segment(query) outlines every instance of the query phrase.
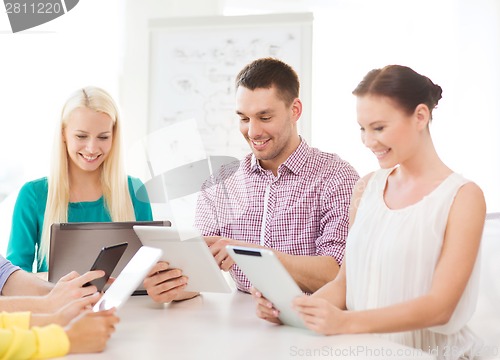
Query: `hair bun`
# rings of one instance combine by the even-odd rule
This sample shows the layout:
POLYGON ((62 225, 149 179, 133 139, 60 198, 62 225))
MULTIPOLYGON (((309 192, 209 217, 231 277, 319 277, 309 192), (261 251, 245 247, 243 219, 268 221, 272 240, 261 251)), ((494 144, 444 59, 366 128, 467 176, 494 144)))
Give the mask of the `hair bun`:
POLYGON ((431 85, 430 90, 430 99, 431 97, 433 107, 436 107, 439 101, 442 97, 442 88, 438 85, 434 83, 429 79, 428 80, 431 85))

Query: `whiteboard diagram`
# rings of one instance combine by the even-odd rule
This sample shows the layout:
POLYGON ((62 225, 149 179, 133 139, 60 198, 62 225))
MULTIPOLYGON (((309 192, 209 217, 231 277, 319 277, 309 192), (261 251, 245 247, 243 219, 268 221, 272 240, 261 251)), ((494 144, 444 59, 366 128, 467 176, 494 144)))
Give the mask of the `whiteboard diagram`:
POLYGON ((246 64, 260 57, 275 57, 291 65, 297 72, 301 81, 301 98, 304 104, 304 111, 299 124, 299 133, 310 142, 310 114, 312 14, 279 14, 256 16, 224 16, 193 18, 184 19, 180 18, 150 20, 150 39, 148 133, 152 133, 188 119, 195 119, 198 131, 207 155, 222 155, 240 158, 251 151, 239 131, 239 120, 235 113, 234 104, 234 80, 237 74, 246 64))

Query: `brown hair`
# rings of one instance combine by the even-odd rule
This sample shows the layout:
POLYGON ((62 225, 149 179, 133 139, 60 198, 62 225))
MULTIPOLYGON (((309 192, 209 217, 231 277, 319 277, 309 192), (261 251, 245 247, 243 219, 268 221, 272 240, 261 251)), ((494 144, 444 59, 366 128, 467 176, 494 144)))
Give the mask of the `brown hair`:
POLYGON ((352 93, 357 96, 374 95, 384 96, 391 99, 408 114, 412 114, 419 104, 425 104, 429 109, 432 119, 432 111, 437 105, 442 96, 442 90, 440 86, 432 82, 429 78, 418 73, 408 67, 399 65, 388 65, 383 68, 371 70, 356 87, 352 93))
POLYGON ((297 74, 292 67, 277 59, 273 58, 262 58, 254 61, 244 67, 236 77, 235 84, 236 89, 241 86, 253 90, 260 88, 268 89, 274 86, 277 90, 278 97, 289 106, 295 99, 299 97, 300 82, 297 74))

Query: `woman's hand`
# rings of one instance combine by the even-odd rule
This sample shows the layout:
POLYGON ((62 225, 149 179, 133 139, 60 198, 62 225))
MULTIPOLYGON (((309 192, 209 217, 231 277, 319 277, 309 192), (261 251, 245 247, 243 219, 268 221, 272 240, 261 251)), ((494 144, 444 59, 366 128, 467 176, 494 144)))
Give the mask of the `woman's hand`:
POLYGON ((303 320, 307 328, 315 332, 325 335, 331 335, 343 333, 346 333, 345 325, 347 324, 346 317, 347 317, 346 312, 341 310, 325 299, 318 297, 304 295, 293 300, 293 308, 298 311, 300 316, 303 320))
POLYGON ((95 294, 86 297, 74 300, 57 311, 53 313, 41 314, 31 314, 31 326, 43 326, 51 324, 57 324, 61 326, 65 326, 85 311, 90 310, 93 305, 98 301, 101 296, 101 293, 93 293, 95 294))
POLYGON ((104 271, 100 270, 94 270, 81 275, 74 271, 64 276, 58 281, 50 292, 50 293, 43 297, 46 305, 45 313, 55 312, 71 302, 77 299, 83 298, 96 292, 97 288, 93 285, 89 286, 83 286, 88 283, 88 282, 104 276, 104 271))
POLYGON ((78 316, 88 310, 91 310, 92 306, 99 300, 102 295, 101 293, 93 293, 95 294, 79 299, 75 300, 71 302, 56 312, 56 321, 54 322, 62 326, 65 326, 78 316))
POLYGON ((115 308, 109 310, 97 312, 87 312, 74 319, 65 329, 70 342, 70 353, 84 353, 103 352, 107 342, 111 335, 115 330, 115 325, 119 322, 119 318, 115 314, 115 308))
POLYGON ((258 317, 267 321, 278 324, 282 324, 278 317, 280 312, 276 309, 275 309, 272 303, 268 300, 256 289, 252 287, 250 291, 253 297, 257 304, 256 313, 258 317))

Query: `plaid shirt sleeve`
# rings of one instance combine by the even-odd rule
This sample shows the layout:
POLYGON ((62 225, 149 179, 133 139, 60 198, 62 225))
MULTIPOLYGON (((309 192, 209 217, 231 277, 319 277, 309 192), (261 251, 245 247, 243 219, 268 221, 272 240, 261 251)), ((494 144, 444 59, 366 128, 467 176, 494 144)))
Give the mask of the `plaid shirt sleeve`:
POLYGON ((197 200, 195 219, 195 227, 200 231, 203 236, 219 236, 220 234, 217 218, 217 214, 214 201, 215 197, 216 187, 214 183, 213 177, 210 177, 203 185, 197 200))

